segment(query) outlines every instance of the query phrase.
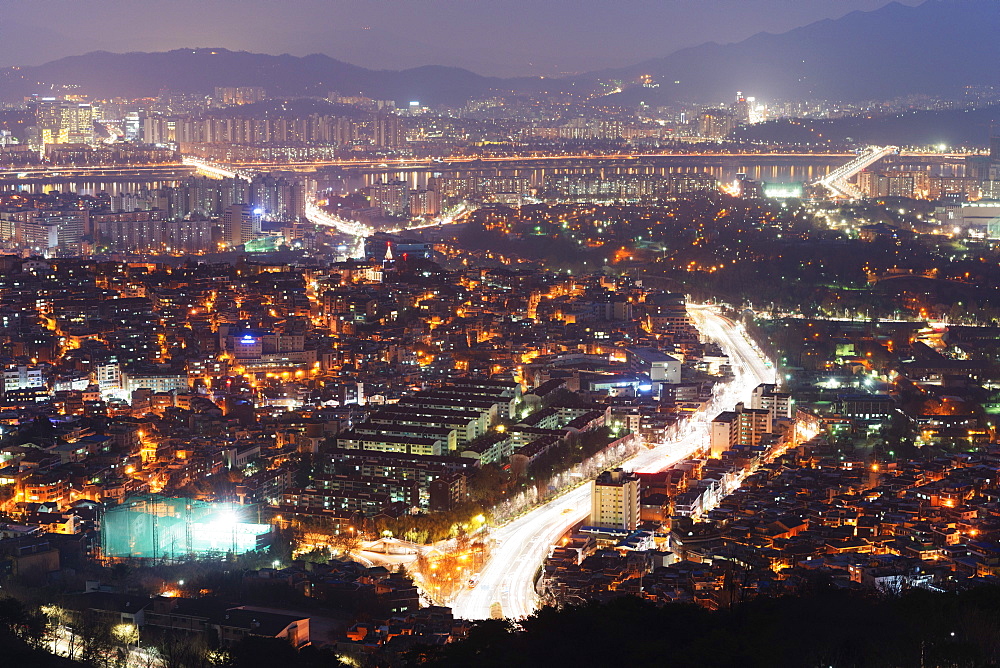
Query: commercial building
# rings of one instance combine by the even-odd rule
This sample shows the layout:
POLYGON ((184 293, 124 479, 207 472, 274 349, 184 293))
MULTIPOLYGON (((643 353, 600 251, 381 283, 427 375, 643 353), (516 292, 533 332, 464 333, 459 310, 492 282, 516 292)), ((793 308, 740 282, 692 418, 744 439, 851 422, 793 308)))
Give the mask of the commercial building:
POLYGON ((42 388, 46 385, 44 376, 42 370, 36 367, 21 365, 7 367, 3 371, 3 390, 5 394, 20 390, 38 388, 42 388))
POLYGON ((986 199, 975 202, 963 203, 953 214, 951 222, 964 229, 985 233, 986 237, 992 239, 1000 239, 1000 201, 986 199))
POLYGON ((653 384, 676 384, 681 382, 681 361, 675 357, 654 348, 644 347, 628 348, 629 358, 633 365, 648 375, 653 384))

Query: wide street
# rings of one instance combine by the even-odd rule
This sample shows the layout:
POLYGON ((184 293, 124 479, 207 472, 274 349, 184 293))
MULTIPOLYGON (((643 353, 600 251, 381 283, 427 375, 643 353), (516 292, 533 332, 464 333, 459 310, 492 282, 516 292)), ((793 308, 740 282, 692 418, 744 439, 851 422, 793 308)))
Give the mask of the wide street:
MULTIPOLYGON (((553 544, 573 525, 584 520, 589 513, 591 484, 587 483, 495 530, 493 534, 497 543, 474 588, 465 588, 451 604, 456 618, 483 619, 490 617, 493 603, 499 603, 504 617, 515 619, 530 615, 539 604, 534 589, 534 577, 553 544)), ((628 463, 625 468, 641 472, 659 471, 685 458, 705 444, 707 437, 707 421, 719 411, 731 409, 737 401, 749 401, 750 391, 760 383, 774 382, 774 371, 745 334, 742 327, 707 307, 691 305, 689 310, 699 330, 720 345, 729 355, 735 378, 718 391, 707 411, 689 421, 677 438, 643 451, 628 463)))

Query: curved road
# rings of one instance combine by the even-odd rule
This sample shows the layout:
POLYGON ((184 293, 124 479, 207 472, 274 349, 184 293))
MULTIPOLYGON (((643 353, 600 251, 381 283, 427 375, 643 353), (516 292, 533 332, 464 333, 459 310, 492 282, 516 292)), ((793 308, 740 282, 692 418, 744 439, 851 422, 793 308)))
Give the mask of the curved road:
MULTIPOLYGON (((516 619, 530 615, 539 605, 534 589, 534 577, 553 544, 573 525, 584 520, 589 513, 591 484, 587 483, 495 530, 493 536, 498 542, 479 578, 477 587, 463 589, 451 606, 456 617, 475 620, 489 618, 492 604, 499 603, 505 617, 516 619)), ((705 415, 689 420, 684 432, 676 439, 643 451, 629 462, 625 468, 641 472, 659 471, 683 459, 705 444, 707 436, 707 420, 721 410, 730 409, 737 401, 748 401, 751 390, 759 384, 774 382, 774 371, 746 335, 741 326, 705 307, 692 305, 689 310, 701 332, 719 344, 729 354, 735 378, 717 393, 705 415)))

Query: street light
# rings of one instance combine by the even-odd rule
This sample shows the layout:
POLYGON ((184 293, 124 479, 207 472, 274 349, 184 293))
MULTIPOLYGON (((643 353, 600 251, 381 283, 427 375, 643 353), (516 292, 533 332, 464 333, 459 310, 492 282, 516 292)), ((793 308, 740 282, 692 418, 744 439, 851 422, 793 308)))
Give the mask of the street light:
POLYGON ((133 623, 122 623, 113 627, 112 631, 115 637, 127 645, 138 640, 138 629, 133 623))
POLYGON ((130 646, 134 643, 137 650, 139 642, 139 631, 137 625, 130 623, 122 623, 112 627, 112 635, 123 644, 125 653, 124 663, 127 667, 130 653, 130 646))

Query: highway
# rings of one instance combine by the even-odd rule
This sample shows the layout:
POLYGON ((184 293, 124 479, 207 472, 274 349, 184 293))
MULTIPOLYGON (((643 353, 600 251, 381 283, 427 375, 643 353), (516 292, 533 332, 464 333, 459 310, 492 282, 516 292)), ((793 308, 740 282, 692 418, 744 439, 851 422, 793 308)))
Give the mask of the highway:
MULTIPOLYGON (((363 248, 363 239, 375 233, 371 227, 356 221, 347 220, 325 211, 311 197, 306 204, 306 218, 313 224, 332 228, 345 235, 353 237, 363 248)), ((351 256, 360 258, 360 254, 351 256)))
MULTIPOLYGON (((573 525, 586 519, 589 513, 591 484, 585 484, 493 531, 497 543, 474 588, 465 588, 451 604, 456 617, 475 620, 489 618, 494 603, 499 603, 504 617, 518 619, 530 615, 540 603, 534 589, 534 577, 553 544, 573 525)), ((738 401, 748 401, 750 391, 760 383, 774 382, 774 371, 746 335, 741 326, 717 314, 709 307, 691 305, 689 310, 701 332, 720 344, 729 355, 736 378, 718 390, 705 414, 690 419, 678 438, 643 451, 629 462, 624 468, 641 472, 656 472, 686 458, 706 443, 707 421, 719 411, 731 408, 738 401)))

